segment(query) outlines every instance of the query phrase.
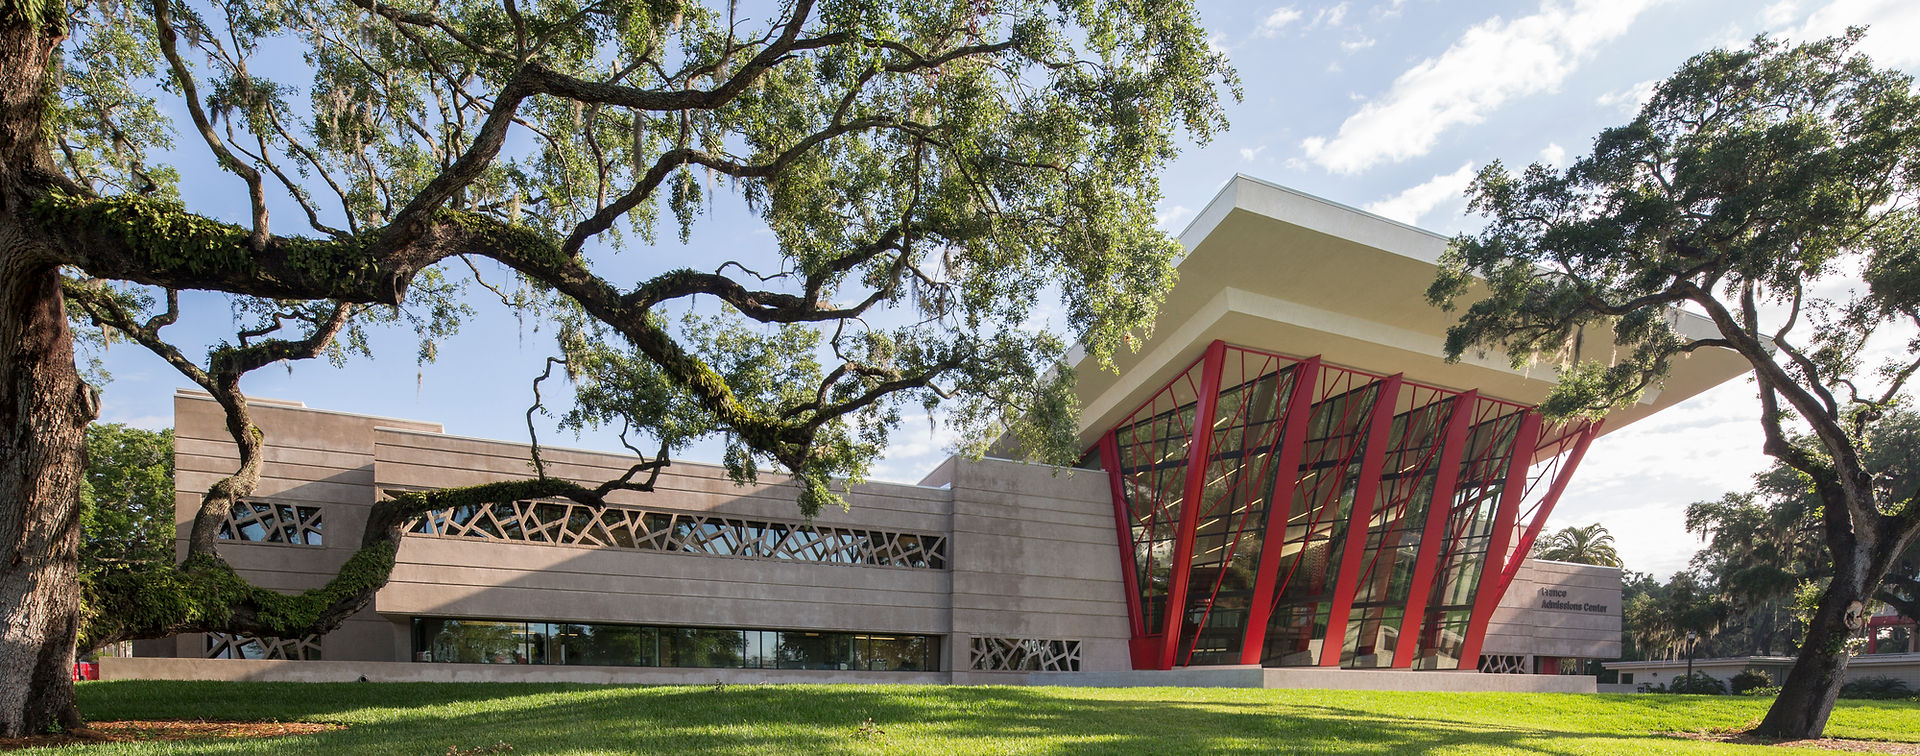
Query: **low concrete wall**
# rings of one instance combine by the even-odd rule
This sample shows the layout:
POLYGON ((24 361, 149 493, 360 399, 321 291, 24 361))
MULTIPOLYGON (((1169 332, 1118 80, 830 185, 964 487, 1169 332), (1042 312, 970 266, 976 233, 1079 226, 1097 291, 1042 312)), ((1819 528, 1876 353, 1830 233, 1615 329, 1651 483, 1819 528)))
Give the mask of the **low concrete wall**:
POLYGON ((1307 668, 1265 668, 1265 688, 1352 689, 1367 690, 1471 692, 1595 693, 1597 680, 1591 676, 1558 675, 1488 674, 1472 671, 1363 670, 1307 668))
POLYGON ((1260 666, 1243 666, 1194 667, 1171 670, 1137 670, 1086 672, 1036 672, 1025 675, 1024 684, 1037 685, 1087 687, 1217 687, 1256 688, 1263 687, 1264 679, 1260 666))
POLYGON ((622 684, 749 684, 764 683, 947 684, 951 677, 946 673, 690 668, 654 668, 337 661, 300 661, 163 658, 102 658, 101 680, 150 679, 181 680, 288 682, 495 682, 622 684))
POLYGON ((1521 692, 1596 693, 1594 676, 1543 675, 1507 675, 1459 672, 1301 668, 1263 668, 1255 666, 1223 666, 1172 670, 1077 673, 1029 673, 1024 682, 1031 685, 1119 687, 1151 687, 1166 686, 1468 692, 1521 692))
MULTIPOLYGON (((956 680, 948 673, 662 668, 327 661, 244 660, 133 657, 101 659, 101 680, 145 679, 279 682, 496 682, 618 684, 803 684, 946 684, 956 680)), ((1430 672, 1225 666, 1158 671, 1058 672, 1008 673, 969 676, 964 682, 1009 685, 1037 685, 1091 687, 1206 687, 1594 693, 1593 676, 1497 675, 1472 672, 1430 672)))

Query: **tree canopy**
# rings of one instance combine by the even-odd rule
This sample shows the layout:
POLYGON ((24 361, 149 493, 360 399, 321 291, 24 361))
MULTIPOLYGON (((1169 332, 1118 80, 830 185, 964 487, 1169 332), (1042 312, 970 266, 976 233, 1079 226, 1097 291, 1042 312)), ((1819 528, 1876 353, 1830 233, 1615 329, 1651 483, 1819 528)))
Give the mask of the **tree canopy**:
POLYGON ((80 550, 81 570, 91 572, 128 565, 171 563, 176 533, 174 501, 173 437, 170 429, 152 431, 121 424, 104 423, 88 426, 86 433, 87 466, 80 492, 82 538, 80 550))
POLYGON ((0 405, 35 408, 0 420, 24 463, 0 471, 0 512, 32 524, 8 548, 27 587, 0 598, 23 617, 0 643, 33 658, 1 659, 0 690, 32 690, 22 703, 0 696, 0 735, 38 728, 72 699, 54 673, 78 623, 88 644, 196 630, 276 635, 322 632, 364 605, 389 572, 402 522, 420 512, 470 502, 560 495, 595 504, 617 490, 645 491, 676 448, 719 435, 729 471, 743 481, 767 464, 795 476, 803 513, 841 502, 834 481, 859 478, 909 406, 938 407, 972 444, 1009 434, 1045 460, 1069 460, 1073 419, 1065 338, 1078 339, 1099 364, 1150 323, 1180 248, 1154 225, 1159 172, 1185 136, 1203 142, 1225 125, 1216 100, 1237 86, 1186 2, 901 2, 789 0, 751 5, 638 2, 240 2, 0 0, 0 272, 0 342, 21 344, 0 367, 0 405), (368 328, 412 327, 428 360, 469 311, 468 286, 554 328, 553 356, 527 376, 574 382, 564 423, 618 427, 637 455, 625 477, 601 482, 551 479, 536 455, 531 479, 394 497, 375 506, 361 548, 329 585, 293 597, 247 585, 217 554, 216 525, 259 481, 262 442, 239 386, 248 372, 293 359, 349 359, 368 350, 368 328), (73 364, 73 337, 58 313, 69 313, 94 334, 147 347, 222 403, 241 463, 202 500, 180 566, 92 580, 84 618, 60 543, 79 537, 58 506, 29 514, 24 501, 72 499, 81 428, 98 407, 73 364), (230 294, 235 333, 200 357, 168 340, 188 290, 230 294), (740 202, 772 231, 765 250, 703 249, 693 222, 717 202, 740 202), (212 156, 221 175, 184 177, 167 156, 188 149, 212 156), (1065 337, 1026 326, 1055 295, 1064 305, 1065 337), (225 189, 225 201, 186 205, 180 183, 225 189))
POLYGON ((1865 603, 1892 563, 1920 533, 1920 510, 1910 490, 1889 490, 1864 461, 1868 433, 1911 395, 1909 380, 1920 367, 1920 227, 1920 94, 1907 74, 1877 67, 1852 49, 1865 31, 1856 28, 1844 36, 1793 44, 1761 36, 1744 48, 1698 54, 1661 84, 1631 122, 1599 133, 1589 154, 1561 171, 1537 164, 1516 175, 1497 163, 1484 168, 1470 187, 1471 207, 1490 218, 1483 231, 1455 239, 1429 295, 1447 307, 1471 293, 1476 298, 1448 334, 1447 351, 1456 358, 1470 349, 1502 349, 1519 365, 1543 356, 1562 365, 1558 386, 1541 407, 1551 415, 1596 414, 1632 402, 1663 379, 1674 362, 1702 349, 1731 349, 1754 367, 1767 453, 1801 474, 1820 501, 1823 540, 1835 570, 1809 626, 1807 644, 1760 731, 1780 738, 1819 734, 1843 680, 1845 638, 1865 619, 1865 603), (1676 309, 1705 314, 1714 328, 1706 335, 1680 328, 1676 309), (1888 339, 1895 342, 1886 360, 1873 358, 1888 339))
POLYGON ((1623 564, 1614 545, 1614 539, 1604 526, 1597 522, 1586 526, 1569 526, 1553 533, 1535 547, 1533 557, 1541 559, 1604 566, 1619 567, 1623 564))

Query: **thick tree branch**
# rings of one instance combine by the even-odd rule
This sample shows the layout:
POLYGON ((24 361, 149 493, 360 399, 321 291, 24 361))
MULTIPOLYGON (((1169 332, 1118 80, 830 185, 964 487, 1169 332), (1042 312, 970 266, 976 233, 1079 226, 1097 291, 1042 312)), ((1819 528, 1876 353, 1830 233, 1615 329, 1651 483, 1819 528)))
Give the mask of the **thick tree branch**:
POLYGON ((171 0, 152 0, 152 17, 160 48, 169 65, 175 84, 180 87, 191 119, 197 131, 225 168, 239 176, 246 183, 252 208, 253 227, 248 244, 255 250, 265 249, 269 231, 263 179, 259 172, 236 157, 221 138, 216 134, 201 102, 194 76, 177 51, 177 35, 170 13, 171 0))

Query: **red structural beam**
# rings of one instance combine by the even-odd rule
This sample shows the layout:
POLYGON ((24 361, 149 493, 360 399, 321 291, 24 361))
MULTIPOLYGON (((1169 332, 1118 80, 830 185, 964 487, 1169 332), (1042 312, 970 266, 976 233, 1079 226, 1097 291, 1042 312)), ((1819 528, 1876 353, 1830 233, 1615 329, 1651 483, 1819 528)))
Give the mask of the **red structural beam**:
POLYGON ((1428 506, 1406 605, 1402 613, 1397 644, 1392 663, 1393 668, 1409 668, 1418 652, 1418 636, 1422 627, 1445 535, 1446 526, 1455 499, 1465 443, 1471 429, 1471 421, 1479 403, 1477 389, 1461 395, 1454 400, 1443 434, 1441 454, 1432 497, 1428 506))
POLYGON ((1499 577, 1499 592, 1503 596, 1514 580, 1520 566, 1530 552, 1559 498, 1564 491, 1592 441, 1599 434, 1603 419, 1584 424, 1570 453, 1561 463, 1549 488, 1522 536, 1512 550, 1513 557, 1509 559, 1499 577))
POLYGON ((1397 373, 1380 382, 1375 397, 1349 520, 1346 527, 1333 598, 1330 603, 1327 628, 1321 647, 1320 666, 1339 666, 1344 645, 1345 632, 1358 584, 1358 574, 1367 544, 1371 521, 1380 481, 1403 376, 1397 373))
POLYGON ((1135 639, 1146 635, 1138 583, 1136 557, 1132 538, 1131 517, 1124 494, 1124 477, 1119 457, 1116 430, 1110 430, 1101 437, 1098 448, 1103 468, 1108 472, 1115 514, 1125 593, 1128 607, 1130 632, 1135 639))
POLYGON ((1220 392, 1220 383, 1226 343, 1216 340, 1209 345, 1205 354, 1201 381, 1197 388, 1193 432, 1186 456, 1186 476, 1174 553, 1170 565, 1170 577, 1164 613, 1162 645, 1155 669, 1171 669, 1176 658, 1186 610, 1185 604, 1197 527, 1210 459, 1214 420, 1220 392))
POLYGON ((1537 448, 1541 427, 1541 419, 1538 411, 1528 410, 1523 417, 1515 440, 1507 476, 1496 514, 1494 526, 1482 563, 1476 598, 1460 654, 1460 669, 1475 669, 1488 624, 1502 592, 1498 577, 1505 568, 1504 557, 1512 539, 1520 501, 1524 496, 1527 471, 1537 448))
POLYGON ((1241 664, 1261 664, 1267 630, 1273 607, 1279 566, 1295 490, 1298 482, 1300 462, 1312 413, 1312 398, 1317 390, 1320 372, 1320 358, 1316 356, 1296 365, 1283 421, 1282 440, 1277 457, 1274 488, 1268 500, 1259 565, 1242 647, 1241 664))

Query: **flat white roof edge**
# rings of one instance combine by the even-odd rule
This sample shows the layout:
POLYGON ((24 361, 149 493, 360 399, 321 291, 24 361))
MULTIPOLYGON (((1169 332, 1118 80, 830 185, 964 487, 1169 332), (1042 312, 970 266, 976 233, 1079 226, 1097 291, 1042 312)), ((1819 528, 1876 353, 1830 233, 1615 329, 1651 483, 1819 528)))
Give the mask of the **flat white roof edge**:
MULTIPOLYGON (((428 424, 444 427, 440 422, 354 412, 309 407, 303 401, 247 396, 246 400, 248 404, 267 408, 290 409, 328 415, 397 422, 428 424)), ((203 390, 176 387, 175 397, 211 402, 216 402, 211 394, 203 390)), ((439 433, 432 431, 409 431, 425 433, 439 433)), ((394 430, 406 430, 395 427, 394 430)))
POLYGON ((1349 212, 1375 221, 1413 231, 1438 240, 1451 242, 1453 237, 1330 199, 1279 184, 1268 180, 1242 173, 1236 173, 1234 179, 1238 180, 1243 179, 1261 186, 1303 199, 1349 212))
MULTIPOLYGON (((415 435, 520 447, 524 449, 531 446, 526 442, 385 426, 376 426, 374 430, 409 435, 415 435)), ((596 456, 632 459, 629 452, 619 452, 552 445, 544 443, 539 445, 543 451, 555 451, 596 456)), ((893 486, 933 491, 946 491, 944 486, 930 486, 886 480, 868 479, 852 485, 856 488, 871 485, 893 486)), ((669 468, 676 466, 686 466, 725 471, 723 465, 703 461, 669 458, 669 468)), ((790 479, 790 474, 783 472, 774 472, 779 476, 790 479)), ((834 482, 845 484, 845 480, 836 478, 834 482)))

